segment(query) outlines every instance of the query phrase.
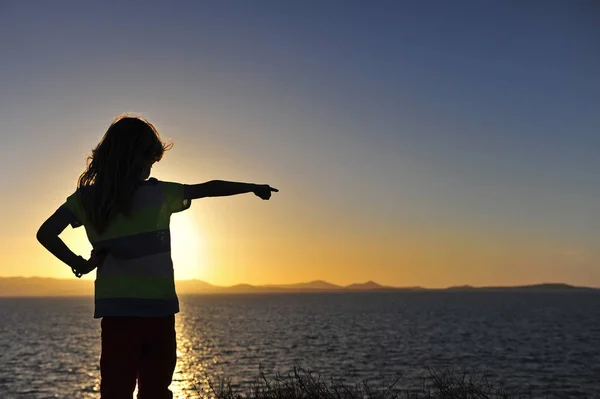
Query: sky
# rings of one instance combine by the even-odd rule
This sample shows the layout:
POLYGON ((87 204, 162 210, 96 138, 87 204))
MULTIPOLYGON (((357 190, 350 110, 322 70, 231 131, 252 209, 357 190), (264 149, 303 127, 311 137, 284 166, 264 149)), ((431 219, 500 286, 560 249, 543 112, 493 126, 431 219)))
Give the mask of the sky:
MULTIPOLYGON (((395 286, 507 285, 554 282, 600 287, 600 6, 594 1, 268 1, 88 2, 2 1, 0 7, 0 182, 3 188, 0 233, 0 276, 36 276, 74 278, 70 270, 34 240, 38 227, 75 189, 87 157, 115 116, 128 111, 148 118, 175 147, 152 169, 155 178, 190 184, 215 179, 269 184, 281 190, 268 202, 251 195, 195 200, 190 210, 172 217, 173 254, 176 279, 200 279, 218 285, 291 283, 321 279, 340 284, 371 280, 395 286)), ((61 236, 76 253, 87 256, 90 250, 83 229, 67 229, 61 236)))

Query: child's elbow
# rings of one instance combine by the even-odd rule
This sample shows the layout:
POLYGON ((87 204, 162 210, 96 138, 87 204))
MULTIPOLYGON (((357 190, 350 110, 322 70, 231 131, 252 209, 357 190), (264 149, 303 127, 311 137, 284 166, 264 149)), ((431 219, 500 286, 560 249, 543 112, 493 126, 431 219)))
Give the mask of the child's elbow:
POLYGON ((42 243, 42 242, 44 238, 43 232, 41 228, 39 228, 36 234, 36 238, 38 242, 42 243))
POLYGON ((36 234, 36 238, 39 243, 43 245, 48 241, 48 233, 46 229, 45 230, 44 225, 42 225, 38 230, 36 234))

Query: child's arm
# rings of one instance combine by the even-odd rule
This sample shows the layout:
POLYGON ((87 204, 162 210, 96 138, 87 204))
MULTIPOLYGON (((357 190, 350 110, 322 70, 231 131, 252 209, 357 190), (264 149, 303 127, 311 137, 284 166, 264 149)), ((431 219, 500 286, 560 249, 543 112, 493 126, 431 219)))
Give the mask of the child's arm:
POLYGON ((103 260, 103 257, 94 256, 94 253, 89 261, 80 256, 74 254, 62 240, 59 236, 71 222, 70 214, 60 207, 55 213, 46 220, 38 230, 36 237, 41 244, 56 257, 66 264, 71 267, 78 277, 91 271, 103 260))
POLYGON ((266 184, 262 185, 247 183, 230 182, 218 180, 215 180, 204 183, 184 186, 184 197, 187 199, 194 199, 206 197, 211 197, 228 196, 247 193, 251 192, 263 199, 267 201, 270 197, 272 192, 278 192, 278 190, 267 185, 266 184))

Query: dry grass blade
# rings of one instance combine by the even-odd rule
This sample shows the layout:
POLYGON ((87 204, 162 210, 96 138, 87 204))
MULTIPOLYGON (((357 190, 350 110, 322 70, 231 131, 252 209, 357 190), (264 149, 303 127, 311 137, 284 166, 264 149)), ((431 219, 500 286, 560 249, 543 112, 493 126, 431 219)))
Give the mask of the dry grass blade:
POLYGON ((452 371, 436 371, 429 368, 429 377, 419 392, 403 391, 397 387, 401 377, 397 377, 391 384, 383 384, 379 386, 365 382, 354 385, 345 384, 339 381, 332 380, 328 384, 323 378, 299 367, 295 367, 292 372, 284 375, 278 373, 274 377, 269 379, 262 370, 251 388, 244 391, 231 385, 230 381, 222 380, 216 384, 209 379, 208 384, 213 397, 217 399, 401 399, 401 395, 407 399, 508 399, 525 398, 526 396, 507 392, 495 387, 482 376, 471 376, 466 373, 459 373, 452 371))

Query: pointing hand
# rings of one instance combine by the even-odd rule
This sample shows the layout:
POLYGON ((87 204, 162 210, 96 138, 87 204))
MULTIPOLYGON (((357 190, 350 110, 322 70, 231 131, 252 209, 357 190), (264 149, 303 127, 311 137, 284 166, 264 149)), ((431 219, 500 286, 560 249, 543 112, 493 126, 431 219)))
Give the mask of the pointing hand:
POLYGON ((253 191, 254 194, 260 198, 264 200, 268 200, 271 196, 272 191, 273 192, 278 192, 279 190, 275 188, 269 186, 269 185, 264 184, 262 185, 256 185, 253 191))

